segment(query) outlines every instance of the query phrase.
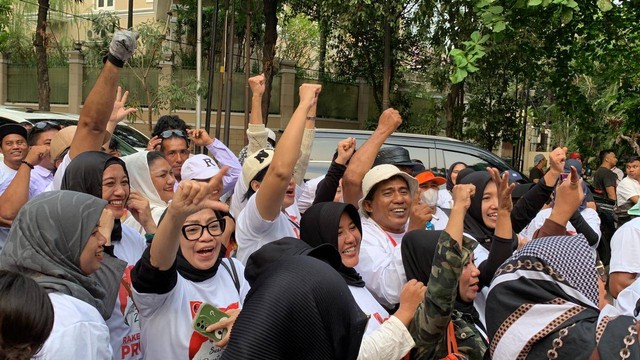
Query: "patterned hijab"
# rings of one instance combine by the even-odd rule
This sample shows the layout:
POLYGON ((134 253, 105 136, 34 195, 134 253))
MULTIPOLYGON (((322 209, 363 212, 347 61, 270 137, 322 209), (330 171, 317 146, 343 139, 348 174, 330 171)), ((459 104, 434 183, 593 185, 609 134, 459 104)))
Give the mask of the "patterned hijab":
POLYGON ((14 221, 5 247, 0 255, 0 268, 13 271, 28 272, 47 292, 60 292, 74 297, 95 307, 106 320, 110 316, 114 306, 121 277, 126 264, 110 256, 105 256, 99 270, 94 275, 86 275, 80 268, 80 256, 107 203, 106 201, 87 194, 69 191, 52 191, 38 195, 23 207, 14 221))
MULTIPOLYGON (((347 213, 362 235, 362 228, 359 214, 357 210, 353 205, 349 204, 333 202, 323 202, 314 205, 307 209, 301 220, 301 239, 312 247, 316 247, 325 244, 330 244, 338 251, 338 232, 340 220, 343 213, 347 213)), ((354 269, 341 265, 337 270, 343 277, 349 286, 364 287, 365 284, 358 272, 354 269)))
POLYGON ((603 317, 599 319, 596 261, 586 239, 582 234, 572 236, 557 236, 535 239, 516 252, 497 270, 488 294, 486 311, 487 329, 492 340, 490 347, 491 358, 501 359, 522 358, 569 358, 578 355, 586 359, 596 348, 601 359, 619 358, 619 353, 626 346, 623 340, 627 335, 634 342, 626 347, 632 359, 640 359, 640 351, 633 318, 625 316, 603 317))

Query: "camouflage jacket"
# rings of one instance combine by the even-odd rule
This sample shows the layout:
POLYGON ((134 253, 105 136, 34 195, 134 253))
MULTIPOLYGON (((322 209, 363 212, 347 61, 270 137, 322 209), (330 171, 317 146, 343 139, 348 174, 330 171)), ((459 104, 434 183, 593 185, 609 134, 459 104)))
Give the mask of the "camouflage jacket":
POLYGON ((462 313, 454 308, 458 289, 458 284, 464 265, 478 243, 464 236, 462 251, 455 241, 447 232, 443 231, 438 243, 428 284, 428 289, 423 301, 417 309, 409 329, 416 344, 412 354, 412 359, 441 359, 447 356, 447 329, 449 321, 453 321, 459 353, 466 355, 471 360, 482 359, 487 347, 486 343, 476 328, 470 315, 462 313))

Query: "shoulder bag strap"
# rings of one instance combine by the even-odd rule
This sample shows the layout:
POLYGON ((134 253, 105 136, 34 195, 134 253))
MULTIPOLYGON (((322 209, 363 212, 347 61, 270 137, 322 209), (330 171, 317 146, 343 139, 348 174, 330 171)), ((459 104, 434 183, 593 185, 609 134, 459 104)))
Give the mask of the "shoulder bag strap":
POLYGON ((224 259, 220 262, 232 278, 233 281, 238 294, 240 294, 240 284, 239 279, 235 265, 233 260, 231 259, 226 259, 228 260, 231 267, 231 270, 229 267, 225 262, 224 259))

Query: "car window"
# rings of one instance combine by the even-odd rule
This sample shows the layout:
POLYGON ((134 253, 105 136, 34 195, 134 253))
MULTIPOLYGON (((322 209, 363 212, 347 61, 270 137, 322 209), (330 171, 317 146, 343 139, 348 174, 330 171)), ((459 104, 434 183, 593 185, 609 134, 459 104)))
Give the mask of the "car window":
POLYGON ((473 155, 445 150, 440 150, 443 152, 445 165, 447 169, 452 164, 456 162, 462 162, 477 171, 480 170, 486 170, 487 167, 491 166, 493 167, 498 166, 501 171, 508 170, 502 166, 498 164, 490 164, 486 161, 480 158, 473 155))
POLYGON ((123 140, 127 142, 130 146, 135 147, 146 148, 149 140, 146 137, 135 130, 126 126, 118 125, 115 130, 115 135, 116 135, 123 140))

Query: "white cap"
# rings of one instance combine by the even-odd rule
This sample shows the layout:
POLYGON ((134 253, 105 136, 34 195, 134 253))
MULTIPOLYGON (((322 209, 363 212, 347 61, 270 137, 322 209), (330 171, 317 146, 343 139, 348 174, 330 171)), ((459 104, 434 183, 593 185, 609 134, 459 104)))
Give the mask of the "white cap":
POLYGON ((272 140, 275 144, 276 140, 276 136, 275 132, 268 128, 266 128, 267 133, 268 137, 268 139, 272 140))
POLYGON ((404 178, 408 185, 412 199, 418 187, 418 181, 413 177, 402 171, 394 165, 388 164, 383 164, 374 167, 367 172, 362 181, 362 187, 363 197, 359 200, 358 205, 361 215, 368 218, 369 214, 363 209, 363 202, 371 190, 376 184, 389 179, 395 176, 400 176, 404 178))
POLYGON ((250 155, 248 155, 244 161, 242 169, 242 176, 245 183, 249 188, 251 180, 256 176, 258 172, 270 165, 274 155, 274 150, 270 149, 262 149, 250 155))
POLYGON ((217 174, 220 170, 220 169, 215 160, 208 156, 203 154, 198 154, 189 158, 183 163, 181 171, 181 176, 183 180, 208 180, 217 174))

